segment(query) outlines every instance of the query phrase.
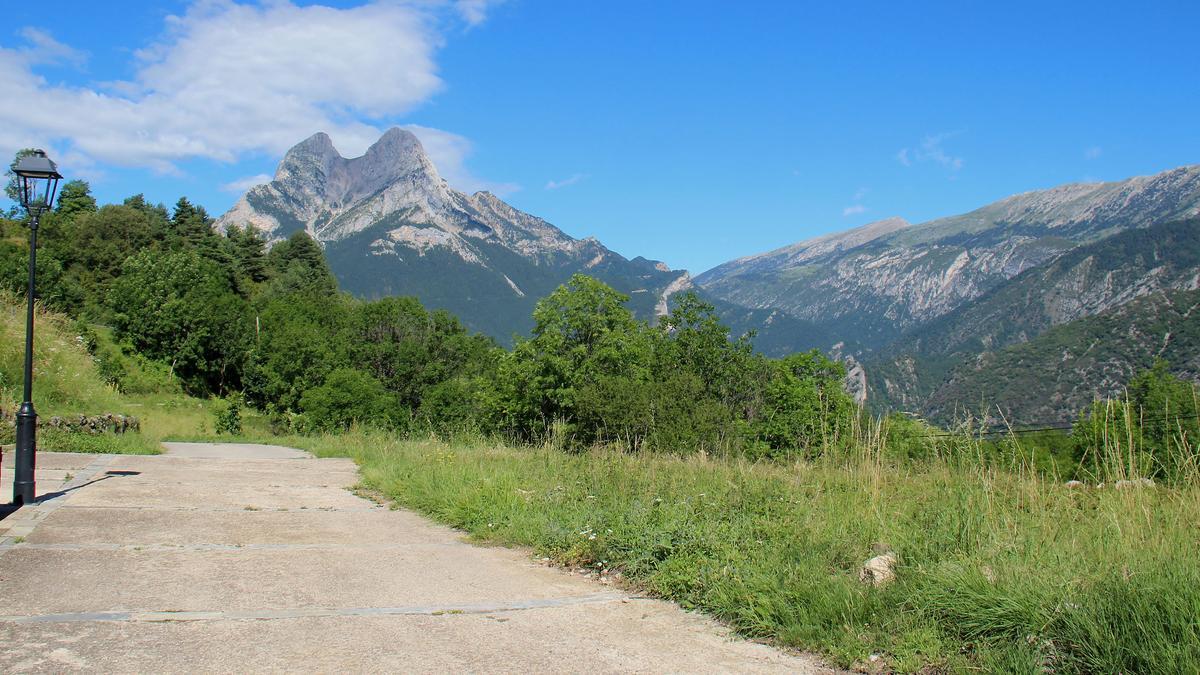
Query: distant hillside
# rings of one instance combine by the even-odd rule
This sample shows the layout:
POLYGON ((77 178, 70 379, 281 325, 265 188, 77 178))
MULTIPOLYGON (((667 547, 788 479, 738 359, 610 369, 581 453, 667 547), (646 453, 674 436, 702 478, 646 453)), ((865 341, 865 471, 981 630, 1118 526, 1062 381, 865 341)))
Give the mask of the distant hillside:
POLYGON ((1175 374, 1200 383, 1200 290, 1157 292, 1093 316, 1056 326, 1030 341, 979 355, 973 360, 955 367, 928 396, 923 407, 930 420, 950 421, 965 407, 977 412, 989 405, 998 407, 1016 423, 1068 422, 1095 397, 1116 396, 1132 375, 1151 366, 1158 357, 1167 360, 1175 374))
POLYGON ((515 334, 529 330, 533 305, 576 272, 587 273, 630 295, 632 309, 642 318, 652 318, 669 288, 687 278, 685 272, 669 270, 664 264, 640 258, 628 260, 591 238, 576 240, 544 220, 521 212, 486 191, 468 195, 450 188, 438 174, 415 135, 395 127, 383 135, 361 158, 342 158, 327 135, 318 133, 289 150, 270 183, 252 188, 217 223, 218 227, 252 224, 274 241, 305 230, 322 245, 342 288, 367 299, 391 295, 415 295, 427 306, 447 309, 459 316, 466 325, 507 342, 515 334))
POLYGON ((1050 261, 1072 249, 1123 231, 1200 214, 1200 165, 1117 182, 1069 185, 1017 195, 962 215, 910 226, 900 219, 891 219, 723 264, 696 277, 695 283, 713 296, 744 307, 779 310, 823 328, 860 354, 887 346, 909 331, 971 302, 1007 280, 1050 261))
MULTIPOLYGON (((1026 271, 946 315, 911 330, 894 344, 866 361, 875 406, 927 411, 951 372, 964 363, 976 361, 980 355, 1036 338, 1052 327, 1108 311, 1145 295, 1168 290, 1194 290, 1200 287, 1200 219, 1188 219, 1122 232, 1088 245, 1078 247, 1045 264, 1026 271)), ((1130 360, 1139 361, 1140 355, 1130 353, 1130 360)))

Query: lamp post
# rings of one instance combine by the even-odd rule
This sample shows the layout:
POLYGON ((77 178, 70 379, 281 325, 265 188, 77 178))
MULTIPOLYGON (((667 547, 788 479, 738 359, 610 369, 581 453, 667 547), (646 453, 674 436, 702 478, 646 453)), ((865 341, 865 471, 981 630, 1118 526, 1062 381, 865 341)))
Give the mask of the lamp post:
POLYGON ((37 418, 32 401, 35 276, 37 234, 41 213, 52 206, 60 175, 54 162, 40 149, 20 158, 12 171, 17 176, 20 203, 28 213, 30 230, 26 330, 23 401, 16 415, 15 467, 13 489, 13 505, 32 504, 36 499, 35 481, 36 428, 37 418))

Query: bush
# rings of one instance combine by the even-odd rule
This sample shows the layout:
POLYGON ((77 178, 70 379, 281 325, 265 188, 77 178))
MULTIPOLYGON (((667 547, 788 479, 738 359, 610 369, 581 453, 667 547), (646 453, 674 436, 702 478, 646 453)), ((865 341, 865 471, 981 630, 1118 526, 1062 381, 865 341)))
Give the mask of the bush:
POLYGON ((770 456, 784 457, 799 453, 811 459, 846 440, 857 408, 844 387, 845 369, 841 364, 830 360, 815 350, 807 353, 793 354, 772 363, 771 379, 765 390, 762 414, 752 427, 754 438, 764 442, 772 449, 770 456))
POLYGON ((396 400, 377 379, 362 371, 349 368, 341 368, 331 372, 321 386, 307 390, 301 398, 300 405, 304 415, 304 427, 314 431, 344 431, 354 423, 382 427, 394 427, 402 417, 396 400))
POLYGON ((241 400, 239 396, 231 396, 217 405, 214 409, 214 428, 217 434, 239 435, 242 431, 241 410, 241 400))
POLYGON ((1099 481, 1144 477, 1180 482, 1194 481, 1200 478, 1200 455, 1197 451, 1197 442, 1200 437, 1200 399, 1193 385, 1172 375, 1165 362, 1159 361, 1154 366, 1130 379, 1124 399, 1098 400, 1080 414, 1072 432, 1076 460, 1099 481))

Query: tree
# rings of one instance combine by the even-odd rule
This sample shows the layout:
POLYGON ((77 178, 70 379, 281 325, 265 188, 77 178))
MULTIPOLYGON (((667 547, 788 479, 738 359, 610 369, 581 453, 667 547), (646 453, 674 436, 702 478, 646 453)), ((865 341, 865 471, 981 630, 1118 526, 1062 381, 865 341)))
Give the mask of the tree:
POLYGON ((262 410, 298 412, 301 397, 306 390, 320 385, 332 370, 347 366, 345 333, 350 310, 343 298, 310 291, 299 291, 286 294, 268 296, 258 299, 254 345, 248 356, 244 381, 247 401, 262 410))
MULTIPOLYGON (((604 377, 621 376, 644 382, 648 380, 651 351, 649 328, 635 320, 625 304, 629 298, 593 278, 577 274, 537 304, 534 313, 535 326, 530 339, 520 340, 501 365, 498 384, 498 413, 504 424, 521 436, 535 436, 545 432, 553 422, 561 421, 573 426, 578 420, 577 397, 583 387, 604 377)), ((580 430, 572 427, 571 431, 581 431, 585 437, 593 435, 594 429, 580 430)))
POLYGON ((108 298, 114 332, 118 340, 126 340, 148 357, 167 363, 192 394, 223 394, 239 387, 243 362, 253 337, 253 320, 246 302, 235 294, 227 284, 227 275, 212 262, 191 251, 167 253, 144 251, 126 261, 120 276, 114 282, 108 298))
POLYGON ((140 193, 127 198, 123 201, 123 205, 133 208, 145 213, 153 218, 164 227, 162 231, 164 240, 168 226, 170 221, 166 207, 162 204, 153 205, 147 202, 143 194, 140 193))
POLYGON ((491 343, 486 337, 469 334, 456 318, 443 310, 429 312, 414 297, 391 297, 355 306, 352 311, 347 339, 351 364, 371 374, 397 395, 402 404, 413 409, 420 406, 425 392, 433 386, 460 375, 475 375, 486 369, 491 343))
POLYGON ((233 262, 238 272, 241 277, 254 283, 260 283, 266 280, 268 276, 266 257, 266 242, 252 225, 247 225, 244 229, 234 225, 227 229, 226 234, 232 253, 233 262))
POLYGON ((1144 476, 1173 480, 1195 475, 1194 453, 1200 434, 1200 394, 1194 385, 1171 374, 1168 362, 1158 359, 1151 368, 1140 372, 1129 380, 1124 397, 1114 400, 1098 400, 1082 412, 1071 433, 1077 461, 1091 470, 1099 480, 1144 476))
POLYGON ((320 293, 333 294, 337 292, 337 282, 329 268, 319 244, 303 231, 296 231, 285 240, 275 244, 268 253, 267 260, 273 279, 271 293, 278 294, 302 290, 313 290, 320 293))
POLYGON ((63 261, 69 282, 78 287, 79 305, 71 308, 76 311, 104 314, 110 285, 120 273, 127 258, 141 252, 160 249, 161 225, 150 212, 127 206, 107 205, 95 212, 79 212, 73 220, 50 222, 44 240, 47 252, 63 261))
POLYGON ((680 370, 689 373, 701 382, 704 394, 718 400, 731 409, 740 409, 748 413, 747 406, 762 383, 765 368, 764 359, 754 354, 749 338, 745 336, 731 341, 729 328, 721 323, 713 305, 702 300, 692 290, 678 296, 670 313, 659 323, 665 339, 657 342, 656 377, 665 378, 680 370))
POLYGON ((768 455, 776 457, 790 456, 797 451, 812 458, 845 439, 857 408, 844 387, 845 369, 843 365, 827 358, 816 350, 804 353, 793 354, 772 363, 772 375, 763 395, 763 408, 753 427, 755 437, 769 447, 768 455))
MULTIPOLYGON (((40 252, 36 259, 36 271, 37 279, 36 296, 38 300, 56 309, 62 309, 73 306, 78 300, 77 288, 64 279, 64 272, 62 263, 50 252, 40 252)), ((27 243, 22 242, 0 241, 0 285, 23 297, 27 293, 29 255, 27 243)))
POLYGON ((339 431, 348 429, 354 423, 388 427, 394 426, 400 418, 398 414, 399 408, 394 399, 379 381, 364 372, 350 368, 339 368, 329 373, 322 384, 304 392, 300 403, 308 428, 319 431, 339 431))
POLYGON ((71 180, 64 184, 60 191, 57 210, 60 217, 69 222, 81 214, 94 213, 98 210, 96 199, 91 195, 89 183, 82 180, 71 180))
POLYGON ((34 154, 38 151, 33 148, 25 148, 16 152, 14 158, 10 164, 9 169, 5 172, 8 179, 5 189, 5 194, 8 199, 14 203, 8 213, 8 218, 16 218, 20 215, 22 208, 20 204, 21 200, 21 192, 18 179, 15 173, 15 169, 20 160, 34 154))

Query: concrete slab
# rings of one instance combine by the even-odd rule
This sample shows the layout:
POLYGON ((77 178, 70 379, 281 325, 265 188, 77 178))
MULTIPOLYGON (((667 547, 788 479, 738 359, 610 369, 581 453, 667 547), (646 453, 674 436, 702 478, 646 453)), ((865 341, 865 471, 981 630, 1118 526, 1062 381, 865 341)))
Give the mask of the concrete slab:
POLYGON ((827 672, 816 660, 736 639, 720 626, 668 603, 641 598, 534 562, 523 551, 469 546, 459 533, 409 512, 383 508, 346 491, 358 478, 349 461, 315 459, 297 451, 231 446, 217 449, 187 448, 154 457, 60 457, 51 471, 75 471, 59 494, 6 518, 21 534, 0 538, 0 672, 109 671, 113 672, 380 671, 429 672, 827 672))
POLYGON ((458 542, 462 534, 448 528, 430 525, 420 517, 406 511, 391 511, 385 508, 342 511, 293 509, 285 511, 247 511, 242 509, 204 512, 203 517, 181 518, 176 511, 159 509, 119 509, 80 507, 68 502, 63 508, 70 511, 70 518, 58 518, 41 524, 28 539, 29 543, 48 544, 98 541, 120 546, 185 545, 199 542, 218 545, 281 544, 325 543, 332 546, 349 545, 368 546, 458 542))
MULTIPOLYGON (((38 451, 36 455, 36 467, 39 471, 43 469, 58 470, 77 470, 87 466, 93 459, 95 455, 38 451)), ((12 468, 15 457, 15 453, 10 449, 5 448, 1 464, 5 474, 12 468)))
POLYGON ((9 672, 93 671, 110 673, 161 672, 326 672, 481 673, 544 672, 567 673, 832 673, 809 658, 784 653, 762 645, 731 640, 719 626, 664 603, 635 601, 492 613, 373 617, 325 617, 270 620, 167 622, 101 622, 34 625, 0 625, 0 641, 12 647, 0 652, 0 669, 9 672))

